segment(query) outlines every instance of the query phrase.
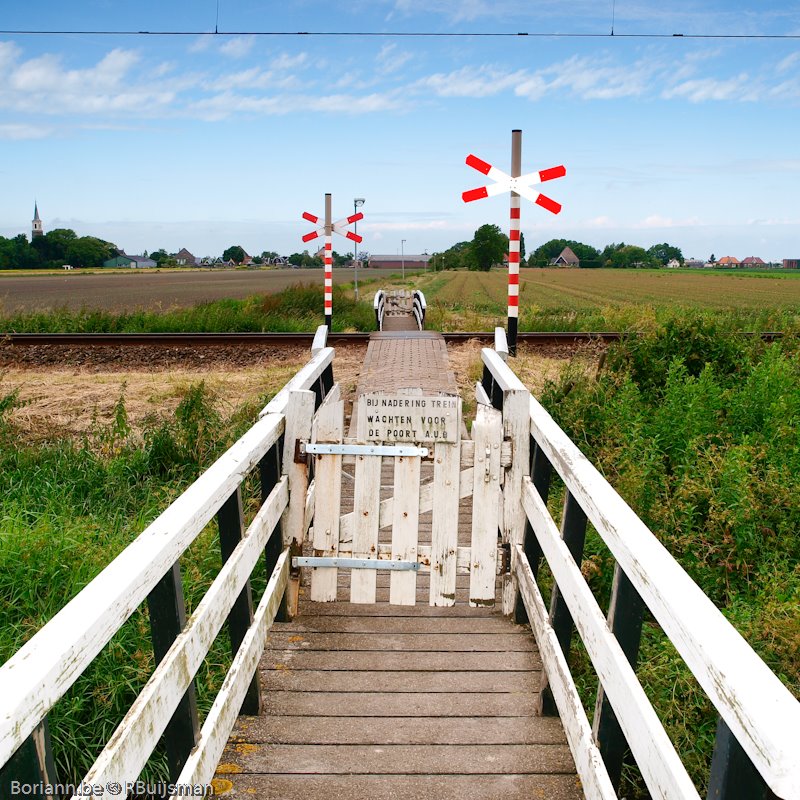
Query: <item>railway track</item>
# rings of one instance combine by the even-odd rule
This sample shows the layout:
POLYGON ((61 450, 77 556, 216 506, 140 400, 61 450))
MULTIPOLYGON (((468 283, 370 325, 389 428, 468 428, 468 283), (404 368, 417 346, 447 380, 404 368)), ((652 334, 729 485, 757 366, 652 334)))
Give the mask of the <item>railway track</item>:
MULTIPOLYGON (((75 346, 125 346, 140 345, 178 347, 197 347, 223 345, 283 347, 289 345, 311 345, 314 333, 262 333, 0 333, 0 343, 15 346, 48 345, 75 346)), ((635 333, 601 331, 597 332, 518 332, 518 341, 535 345, 576 344, 592 342, 615 342, 626 336, 635 336, 635 333)), ((447 332, 442 335, 447 342, 457 342, 475 340, 489 344, 494 341, 494 332, 447 332)), ((329 333, 328 345, 366 344, 370 336, 369 332, 329 333)), ((783 337, 782 332, 741 332, 745 336, 758 336, 768 341, 783 337)))
MULTIPOLYGON (((0 343, 13 345, 114 346, 145 345, 181 347, 186 346, 194 347, 219 345, 262 346, 311 345, 314 333, 68 333, 0 333, 0 343)), ((543 344, 576 343, 594 341, 610 342, 620 339, 623 334, 616 332, 531 332, 518 334, 518 341, 543 344)), ((369 332, 330 333, 327 340, 329 345, 364 344, 369 340, 369 332)), ((455 342, 473 340, 490 343, 494 340, 494 332, 452 332, 443 334, 446 341, 455 342)))

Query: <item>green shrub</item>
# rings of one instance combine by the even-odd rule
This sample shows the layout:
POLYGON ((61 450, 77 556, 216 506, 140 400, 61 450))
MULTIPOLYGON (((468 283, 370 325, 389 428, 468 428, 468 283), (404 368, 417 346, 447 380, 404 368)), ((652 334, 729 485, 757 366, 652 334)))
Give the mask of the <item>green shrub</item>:
MULTIPOLYGON (((771 344, 745 340, 703 320, 692 319, 683 326, 676 322, 637 341, 622 342, 609 352, 605 369, 595 378, 570 370, 545 388, 541 401, 705 592, 795 694, 800 694, 800 539, 796 533, 800 526, 800 365, 794 340, 771 344)), ((707 777, 716 713, 660 629, 650 622, 643 637, 640 678, 700 789, 707 777)), ((592 531, 587 538, 585 571, 597 596, 606 600, 615 561, 592 531)), ((586 706, 593 707, 595 682, 587 660, 580 655, 576 665, 586 706)), ((628 796, 636 795, 634 786, 627 787, 628 796)))

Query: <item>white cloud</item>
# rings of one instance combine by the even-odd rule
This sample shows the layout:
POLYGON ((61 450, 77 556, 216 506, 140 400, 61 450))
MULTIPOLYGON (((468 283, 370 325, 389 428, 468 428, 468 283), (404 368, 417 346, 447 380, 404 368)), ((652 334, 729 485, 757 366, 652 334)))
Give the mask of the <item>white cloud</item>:
POLYGON ((7 124, 0 124, 0 139, 17 140, 21 140, 40 139, 48 137, 52 133, 52 129, 38 126, 21 123, 9 123, 7 124))
POLYGON ((429 90, 440 97, 470 97, 477 98, 491 96, 514 87, 526 78, 525 70, 509 72, 495 66, 483 65, 478 67, 469 66, 447 73, 436 73, 413 83, 410 88, 414 90, 429 90))
POLYGON ((399 51, 395 43, 390 43, 384 45, 376 57, 377 68, 382 74, 387 75, 398 71, 410 61, 414 58, 414 54, 408 51, 399 51))
POLYGON ((713 100, 717 101, 726 100, 749 101, 758 100, 760 93, 756 82, 749 77, 745 72, 737 76, 723 80, 715 78, 704 78, 685 81, 663 91, 661 96, 667 99, 682 98, 694 103, 698 103, 713 100))
POLYGON ((786 72, 795 67, 795 65, 800 66, 800 52, 794 52, 783 59, 776 65, 776 72, 779 74, 786 72))
POLYGON ((236 58, 242 58, 248 55, 256 43, 256 36, 240 36, 227 39, 220 45, 219 49, 220 53, 226 56, 236 58))
POLYGON ((189 52, 193 53, 204 52, 210 49, 213 45, 216 38, 214 34, 203 34, 196 39, 188 48, 189 52))
POLYGON ((402 109, 402 105, 395 93, 362 95, 335 94, 318 96, 303 94, 288 94, 269 96, 255 96, 224 92, 212 97, 203 99, 189 105, 189 113, 211 121, 224 119, 237 114, 251 114, 284 115, 292 113, 326 112, 356 115, 402 109))
POLYGON ((291 55, 283 53, 273 59, 270 64, 270 68, 277 71, 284 71, 298 68, 306 64, 308 60, 308 53, 302 52, 295 55, 291 55))

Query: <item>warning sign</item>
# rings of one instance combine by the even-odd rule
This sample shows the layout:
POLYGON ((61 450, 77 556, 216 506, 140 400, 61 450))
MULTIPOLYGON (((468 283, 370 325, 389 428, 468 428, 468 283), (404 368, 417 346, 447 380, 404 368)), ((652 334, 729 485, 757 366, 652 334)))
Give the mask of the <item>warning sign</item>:
POLYGON ((455 443, 459 441, 461 408, 461 398, 451 396, 377 395, 363 395, 359 400, 359 433, 366 441, 377 442, 440 443, 455 443))

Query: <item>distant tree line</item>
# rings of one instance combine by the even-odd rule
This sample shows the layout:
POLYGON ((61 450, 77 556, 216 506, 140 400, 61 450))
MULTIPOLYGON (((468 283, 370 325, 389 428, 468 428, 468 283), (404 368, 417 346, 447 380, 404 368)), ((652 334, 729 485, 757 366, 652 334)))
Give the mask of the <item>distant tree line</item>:
MULTIPOLYGON (((581 268, 660 268, 674 259, 683 264, 684 258, 680 248, 664 243, 654 245, 648 249, 622 242, 609 244, 601 251, 593 247, 574 240, 553 239, 541 245, 526 260, 524 233, 520 239, 520 266, 537 267, 548 267, 568 246, 577 257, 581 268)), ((455 269, 466 269, 486 271, 496 264, 502 264, 508 251, 508 238, 497 225, 486 224, 477 229, 472 240, 459 242, 441 253, 435 253, 430 262, 434 270, 455 269)))
POLYGON ((74 230, 58 228, 50 231, 29 241, 24 233, 9 239, 0 236, 0 269, 34 269, 61 268, 65 263, 77 267, 100 267, 104 261, 113 257, 121 252, 114 244, 92 236, 78 237, 74 230))

